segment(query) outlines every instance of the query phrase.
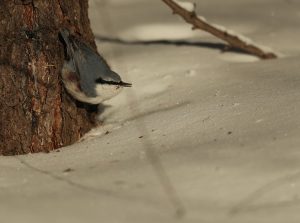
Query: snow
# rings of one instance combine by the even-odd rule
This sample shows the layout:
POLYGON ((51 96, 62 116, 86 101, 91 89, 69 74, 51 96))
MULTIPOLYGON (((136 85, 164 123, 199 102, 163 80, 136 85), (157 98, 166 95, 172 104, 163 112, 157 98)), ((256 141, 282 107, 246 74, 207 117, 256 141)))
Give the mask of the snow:
POLYGON ((23 223, 50 222, 66 223, 97 222, 166 222, 175 222, 174 209, 160 185, 145 154, 144 140, 150 140, 161 159, 167 173, 187 211, 187 216, 180 221, 185 222, 237 223, 244 222, 268 223, 299 222, 300 160, 300 125, 299 112, 300 106, 299 43, 299 20, 298 3, 278 0, 228 0, 224 4, 217 0, 196 0, 207 18, 216 23, 221 23, 249 36, 255 41, 274 48, 288 56, 276 60, 262 61, 252 56, 231 52, 221 53, 222 44, 212 36, 183 31, 184 35, 176 33, 183 24, 182 20, 171 14, 161 1, 133 0, 114 0, 109 9, 113 29, 107 30, 102 17, 102 6, 98 0, 93 0, 93 5, 90 9, 90 17, 95 35, 124 38, 123 34, 135 30, 131 37, 136 40, 147 39, 144 27, 152 31, 153 37, 174 40, 173 35, 179 40, 185 39, 195 45, 153 44, 120 44, 98 41, 98 48, 124 80, 133 83, 133 87, 125 90, 106 104, 104 111, 99 118, 104 122, 103 126, 93 130, 83 141, 49 154, 36 154, 14 157, 0 157, 0 215, 3 222, 23 223), (272 6, 274 17, 269 17, 268 6, 272 6), (146 127, 146 134, 138 129, 141 125, 146 127), (167 24, 173 24, 166 33, 161 27, 168 29, 167 24), (221 13, 216 13, 217 6, 221 13))
POLYGON ((179 6, 187 11, 192 12, 196 11, 195 10, 195 4, 190 2, 183 1, 177 0, 173 0, 173 2, 174 2, 179 5, 179 6))

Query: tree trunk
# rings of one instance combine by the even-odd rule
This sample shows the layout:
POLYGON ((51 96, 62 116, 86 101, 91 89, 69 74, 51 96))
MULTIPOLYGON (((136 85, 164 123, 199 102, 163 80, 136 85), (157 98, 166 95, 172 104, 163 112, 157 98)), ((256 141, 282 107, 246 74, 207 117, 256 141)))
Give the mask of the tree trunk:
POLYGON ((12 155, 37 152, 47 152, 75 142, 94 126, 94 113, 87 109, 85 105, 79 103, 66 93, 61 80, 61 73, 64 57, 64 48, 59 39, 58 32, 62 27, 67 27, 91 45, 95 47, 94 39, 88 17, 88 0, 0 0, 0 155, 12 155))

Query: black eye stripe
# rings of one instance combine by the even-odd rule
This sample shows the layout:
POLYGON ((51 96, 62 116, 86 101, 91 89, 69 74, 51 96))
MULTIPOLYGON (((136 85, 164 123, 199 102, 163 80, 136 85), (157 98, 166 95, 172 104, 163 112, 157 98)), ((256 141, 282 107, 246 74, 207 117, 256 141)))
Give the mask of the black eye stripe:
POLYGON ((100 78, 96 80, 96 83, 111 85, 114 85, 126 87, 131 87, 132 85, 131 83, 127 83, 120 81, 122 82, 107 81, 100 78))

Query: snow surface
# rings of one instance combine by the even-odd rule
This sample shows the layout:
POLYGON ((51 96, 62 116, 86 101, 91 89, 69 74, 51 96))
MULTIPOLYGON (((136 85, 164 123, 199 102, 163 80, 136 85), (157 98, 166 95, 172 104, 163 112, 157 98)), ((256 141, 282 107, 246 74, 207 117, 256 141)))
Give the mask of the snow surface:
POLYGON ((242 223, 246 222, 265 223, 299 223, 300 185, 300 120, 299 116, 300 100, 299 31, 300 2, 296 1, 268 0, 227 0, 225 4, 217 0, 196 0, 204 16, 213 22, 245 34, 255 41, 269 46, 287 55, 277 60, 262 61, 252 56, 231 52, 221 53, 221 42, 200 32, 198 36, 183 30, 184 36, 176 29, 165 32, 155 28, 159 23, 167 29, 169 24, 179 27, 183 25, 182 20, 171 14, 168 8, 159 1, 137 0, 109 0, 106 13, 100 0, 92 0, 90 14, 93 29, 98 40, 98 47, 116 71, 121 74, 124 81, 133 82, 133 88, 124 90, 120 95, 108 102, 99 118, 105 122, 103 126, 94 130, 81 142, 49 154, 37 154, 14 157, 0 157, 0 210, 1 222, 44 223, 120 222, 125 223, 175 222, 174 209, 167 199, 146 157, 144 148, 145 140, 150 140, 162 160, 163 164, 187 211, 187 215, 181 222, 242 223), (139 39, 142 32, 136 32, 139 36, 122 36, 132 30, 146 30, 142 27, 153 27, 152 34, 170 42, 146 44, 120 44, 100 41, 100 36, 125 38, 129 41, 139 39), (138 129, 141 125, 145 126, 147 135, 138 129), (174 43, 183 40, 187 43, 178 46, 174 43), (110 25, 104 22, 110 18, 110 25))

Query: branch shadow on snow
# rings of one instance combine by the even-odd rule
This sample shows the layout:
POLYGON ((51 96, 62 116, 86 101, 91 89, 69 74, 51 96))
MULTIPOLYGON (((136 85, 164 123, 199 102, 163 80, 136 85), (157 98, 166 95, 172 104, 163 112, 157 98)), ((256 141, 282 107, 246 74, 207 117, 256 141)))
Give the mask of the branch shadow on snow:
POLYGON ((273 208, 282 208, 298 206, 300 205, 300 199, 296 196, 289 199, 276 201, 272 201, 263 203, 259 203, 259 199, 267 194, 272 192, 277 189, 285 186, 295 182, 300 179, 300 171, 285 175, 276 179, 266 183, 256 190, 251 193, 242 200, 231 209, 229 213, 231 216, 246 212, 266 210, 273 208))
POLYGON ((116 38, 99 35, 95 35, 95 39, 98 41, 103 42, 126 45, 144 45, 148 46, 153 45, 162 45, 181 46, 196 47, 214 49, 219 50, 223 53, 224 52, 232 52, 244 54, 250 54, 240 49, 232 47, 224 43, 217 43, 200 41, 194 42, 196 41, 180 40, 169 40, 165 39, 157 40, 127 40, 119 38, 116 38))
POLYGON ((147 200, 132 194, 123 193, 122 191, 119 191, 111 189, 102 188, 99 186, 95 185, 93 186, 85 184, 84 183, 75 181, 71 179, 70 178, 57 173, 54 172, 56 171, 51 171, 44 169, 39 168, 33 165, 29 162, 19 156, 15 156, 15 159, 20 162, 23 166, 31 170, 32 171, 39 173, 42 175, 47 176, 54 181, 62 182, 71 187, 76 188, 83 191, 101 196, 107 196, 116 198, 122 200, 124 200, 132 202, 137 202, 146 204, 151 205, 156 205, 155 201, 147 200))

